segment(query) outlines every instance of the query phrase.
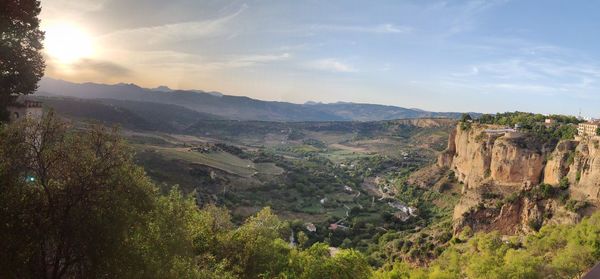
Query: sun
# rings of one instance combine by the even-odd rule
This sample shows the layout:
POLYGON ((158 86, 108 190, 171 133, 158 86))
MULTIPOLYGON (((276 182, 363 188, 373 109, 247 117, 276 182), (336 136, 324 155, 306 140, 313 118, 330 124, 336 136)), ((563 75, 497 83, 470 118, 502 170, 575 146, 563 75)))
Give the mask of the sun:
POLYGON ((47 54, 58 62, 64 64, 70 64, 93 55, 93 41, 90 35, 75 25, 69 24, 58 24, 50 26, 46 29, 45 45, 44 46, 47 54))

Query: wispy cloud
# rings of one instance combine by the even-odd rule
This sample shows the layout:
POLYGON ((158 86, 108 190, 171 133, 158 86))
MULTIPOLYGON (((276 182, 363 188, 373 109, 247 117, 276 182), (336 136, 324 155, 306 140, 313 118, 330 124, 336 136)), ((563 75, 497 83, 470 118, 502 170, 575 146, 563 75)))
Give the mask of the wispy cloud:
POLYGON ((376 25, 312 25, 309 29, 316 31, 341 32, 358 32, 362 33, 385 34, 401 34, 413 32, 413 28, 406 26, 400 26, 389 23, 384 24, 376 25))
POLYGON ((447 38, 462 33, 470 31, 477 28, 477 18, 482 14, 496 7, 509 2, 509 0, 490 0, 486 1, 482 0, 471 0, 469 1, 443 1, 435 2, 427 7, 425 10, 425 17, 429 18, 433 21, 441 20, 446 27, 445 28, 441 35, 442 38, 447 38))
POLYGON ((468 70, 453 74, 448 78, 444 78, 445 82, 454 87, 465 87, 499 93, 524 93, 549 96, 569 94, 569 96, 581 98, 596 98, 597 93, 600 89, 600 66, 590 63, 576 63, 572 61, 555 58, 551 59, 544 57, 532 56, 508 59, 504 61, 481 63, 468 66, 468 70))
POLYGON ((162 25, 120 30, 106 35, 101 38, 107 44, 123 46, 150 46, 165 43, 173 44, 174 43, 224 34, 226 30, 225 25, 244 11, 248 5, 244 5, 235 12, 228 15, 213 19, 207 20, 183 22, 166 24, 162 25))
POLYGON ((351 65, 345 63, 332 58, 328 58, 324 59, 321 59, 308 62, 306 65, 308 68, 320 70, 324 71, 344 73, 348 73, 359 72, 356 68, 351 65))
POLYGON ((209 72, 213 71, 249 67, 274 63, 290 59, 293 56, 289 52, 269 54, 262 53, 258 54, 246 54, 212 57, 208 57, 196 54, 174 51, 150 51, 134 52, 128 51, 116 54, 116 56, 139 61, 147 69, 158 71, 176 70, 209 72))

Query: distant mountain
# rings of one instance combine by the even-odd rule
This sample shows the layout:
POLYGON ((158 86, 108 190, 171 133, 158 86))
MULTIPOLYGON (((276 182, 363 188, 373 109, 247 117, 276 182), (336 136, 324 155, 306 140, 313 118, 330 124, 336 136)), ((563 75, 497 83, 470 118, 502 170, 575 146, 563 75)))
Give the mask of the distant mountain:
POLYGON ((153 89, 142 88, 136 85, 123 83, 111 85, 92 83, 74 83, 44 77, 41 82, 37 95, 46 96, 59 96, 83 99, 107 99, 176 105, 198 112, 214 115, 233 120, 286 121, 369 121, 434 117, 458 118, 461 113, 438 113, 392 106, 350 103, 334 103, 330 104, 316 103, 296 104, 284 102, 264 101, 241 96, 224 95, 217 92, 206 92, 198 90, 172 90, 164 85, 153 89))
POLYGON ((159 86, 155 88, 154 88, 150 90, 161 92, 170 92, 174 91, 170 88, 166 86, 160 85, 162 86, 159 86))
POLYGON ((67 97, 58 97, 36 96, 35 100, 41 101, 44 105, 53 109, 59 114, 68 118, 87 121, 91 120, 110 125, 119 125, 125 128, 136 130, 170 132, 180 132, 195 124, 199 121, 216 120, 220 120, 224 118, 191 110, 180 106, 165 104, 109 99, 79 99, 67 97))
POLYGON ((456 119, 460 117, 463 113, 451 112, 431 112, 418 109, 410 109, 393 106, 342 102, 325 104, 323 103, 307 103, 303 106, 314 108, 322 112, 330 113, 339 117, 360 121, 388 120, 399 119, 426 118, 451 118, 456 119))

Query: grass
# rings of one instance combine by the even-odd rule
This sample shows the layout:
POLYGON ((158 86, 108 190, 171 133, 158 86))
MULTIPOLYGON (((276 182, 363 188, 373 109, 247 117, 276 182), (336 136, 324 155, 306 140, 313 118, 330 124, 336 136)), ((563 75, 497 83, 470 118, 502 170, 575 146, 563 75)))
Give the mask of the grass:
POLYGON ((143 147, 147 148, 150 147, 161 155, 168 159, 181 160, 191 163, 204 165, 219 169, 229 173, 245 177, 251 177, 257 173, 269 175, 278 175, 283 173, 283 170, 272 163, 258 163, 256 164, 249 160, 243 159, 226 152, 212 152, 204 153, 193 151, 188 148, 175 148, 151 146, 146 145, 143 147))

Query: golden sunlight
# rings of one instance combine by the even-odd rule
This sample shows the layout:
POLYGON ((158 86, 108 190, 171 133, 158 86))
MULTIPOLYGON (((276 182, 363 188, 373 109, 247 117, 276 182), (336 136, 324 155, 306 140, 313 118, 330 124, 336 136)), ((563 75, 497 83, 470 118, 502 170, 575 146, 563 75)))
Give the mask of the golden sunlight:
POLYGON ((76 26, 71 24, 61 24, 57 25, 53 25, 46 28, 45 49, 49 57, 55 59, 58 63, 65 64, 70 64, 84 58, 90 57, 94 51, 92 38, 87 33, 76 26))

